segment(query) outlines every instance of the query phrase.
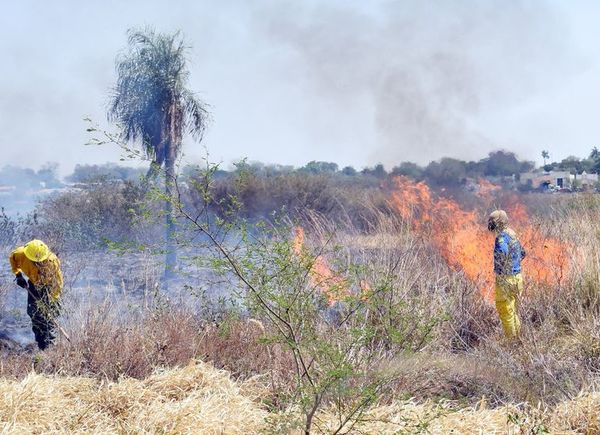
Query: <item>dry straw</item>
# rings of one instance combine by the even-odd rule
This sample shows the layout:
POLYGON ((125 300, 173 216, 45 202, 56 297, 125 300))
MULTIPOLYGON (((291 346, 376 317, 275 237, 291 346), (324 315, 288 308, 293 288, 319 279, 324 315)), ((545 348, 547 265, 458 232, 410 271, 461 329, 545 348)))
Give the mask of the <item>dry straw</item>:
MULTIPOLYGON (((32 373, 21 381, 0 379, 0 429, 5 433, 201 433, 205 434, 240 433, 248 434, 270 432, 281 426, 277 424, 278 415, 270 415, 259 402, 264 390, 256 379, 240 384, 232 380, 227 372, 219 370, 204 362, 197 362, 186 367, 158 372, 144 380, 128 378, 113 383, 84 377, 46 376, 32 373)), ((453 409, 450 403, 418 403, 407 401, 374 408, 364 414, 350 433, 507 433, 544 427, 551 433, 600 433, 600 393, 583 395, 549 410, 519 410, 515 407, 487 409, 484 403, 474 408, 453 409), (512 421, 510 415, 518 415, 512 421)), ((339 423, 333 414, 325 412, 318 415, 318 428, 325 433, 333 430, 339 423)))
POLYGON ((203 433, 210 434, 233 433, 260 433, 266 413, 247 391, 241 392, 241 386, 232 381, 228 374, 202 362, 182 368, 158 373, 144 380, 124 379, 115 383, 105 383, 91 378, 47 376, 32 374, 21 381, 0 380, 0 427, 4 433, 183 433, 203 433))

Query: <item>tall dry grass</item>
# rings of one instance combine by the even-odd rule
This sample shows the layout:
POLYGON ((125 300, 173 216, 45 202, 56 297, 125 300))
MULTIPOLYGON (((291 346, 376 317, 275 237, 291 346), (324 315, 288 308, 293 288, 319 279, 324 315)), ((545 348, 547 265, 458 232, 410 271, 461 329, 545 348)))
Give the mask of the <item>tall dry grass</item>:
POLYGON ((269 376, 272 385, 282 389, 289 380, 288 373, 291 367, 288 355, 277 345, 263 345, 259 342, 265 334, 264 327, 256 321, 231 317, 218 324, 208 324, 194 312, 184 307, 167 305, 132 311, 121 305, 107 302, 69 313, 68 321, 62 324, 70 337, 70 341, 59 335, 56 344, 43 353, 34 352, 30 349, 16 352, 5 352, 0 363, 0 378, 21 379, 31 373, 76 377, 80 376, 114 381, 122 377, 144 379, 156 370, 184 366, 196 359, 201 359, 231 372, 236 379, 248 379, 256 375, 269 376))
MULTIPOLYGON (((572 264, 570 272, 558 287, 536 284, 529 280, 525 269, 526 288, 520 306, 523 334, 519 343, 507 343, 504 339, 495 307, 481 296, 477 284, 467 280, 461 271, 449 268, 427 239, 411 231, 410 227, 392 216, 380 213, 369 232, 359 231, 351 225, 344 226, 315 214, 307 214, 306 221, 315 246, 325 243, 339 247, 330 251, 333 264, 358 262, 366 265, 364 279, 373 282, 390 279, 390 297, 406 303, 405 318, 412 319, 412 313, 417 312, 422 319, 445 317, 432 328, 425 345, 388 362, 396 377, 394 392, 387 397, 445 398, 475 405, 484 395, 492 406, 525 402, 551 405, 577 397, 580 391, 597 391, 600 360, 600 252, 597 248, 600 241, 600 222, 595 218, 600 206, 600 199, 593 194, 557 200, 542 208, 533 208, 532 225, 549 238, 558 238, 573 249, 563 252, 572 264)), ((401 311, 396 322, 405 321, 401 311)))

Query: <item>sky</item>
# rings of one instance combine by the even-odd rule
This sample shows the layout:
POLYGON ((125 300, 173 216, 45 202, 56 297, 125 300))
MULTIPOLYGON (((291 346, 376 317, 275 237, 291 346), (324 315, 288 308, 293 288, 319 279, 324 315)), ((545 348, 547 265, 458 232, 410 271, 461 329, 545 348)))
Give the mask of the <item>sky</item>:
POLYGON ((185 161, 196 162, 208 152, 210 160, 228 166, 238 159, 301 166, 314 159, 362 168, 382 162, 388 169, 407 159, 422 164, 446 156, 476 161, 497 148, 516 152, 519 157, 541 162, 541 150, 548 150, 554 161, 572 155, 586 157, 599 138, 600 66, 600 3, 591 1, 448 0, 364 1, 338 0, 122 1, 3 1, 0 19, 0 51, 2 58, 0 89, 0 167, 9 164, 38 168, 46 162, 58 162, 62 176, 71 172, 75 164, 117 162, 122 154, 114 145, 90 146, 84 118, 88 116, 108 131, 116 128, 106 121, 106 108, 116 79, 115 58, 127 48, 127 29, 150 26, 161 32, 181 31, 189 46, 190 88, 208 105, 212 120, 201 144, 187 138, 184 143, 185 161))

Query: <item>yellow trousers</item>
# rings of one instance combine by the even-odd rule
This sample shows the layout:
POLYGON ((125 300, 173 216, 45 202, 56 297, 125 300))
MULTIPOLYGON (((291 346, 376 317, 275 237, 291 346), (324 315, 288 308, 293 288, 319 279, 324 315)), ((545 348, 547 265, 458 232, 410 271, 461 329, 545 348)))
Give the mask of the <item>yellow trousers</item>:
POLYGON ((521 273, 514 275, 496 275, 495 290, 495 298, 496 308, 502 323, 503 329, 506 337, 510 339, 514 338, 519 335, 521 326, 517 311, 519 302, 519 298, 523 288, 523 281, 521 273))

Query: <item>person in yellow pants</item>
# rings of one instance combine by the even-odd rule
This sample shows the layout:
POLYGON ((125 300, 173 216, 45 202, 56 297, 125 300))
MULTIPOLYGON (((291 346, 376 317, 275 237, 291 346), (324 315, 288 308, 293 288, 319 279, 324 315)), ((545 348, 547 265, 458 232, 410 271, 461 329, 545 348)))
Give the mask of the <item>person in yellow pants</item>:
POLYGON ((496 234, 493 255, 494 259, 495 285, 495 298, 496 308, 502 324, 505 336, 511 340, 519 336, 521 325, 518 313, 519 298, 523 290, 523 280, 521 272, 521 262, 526 254, 515 232, 508 226, 509 222, 507 214, 504 210, 496 210, 490 214, 488 221, 488 229, 496 234))

